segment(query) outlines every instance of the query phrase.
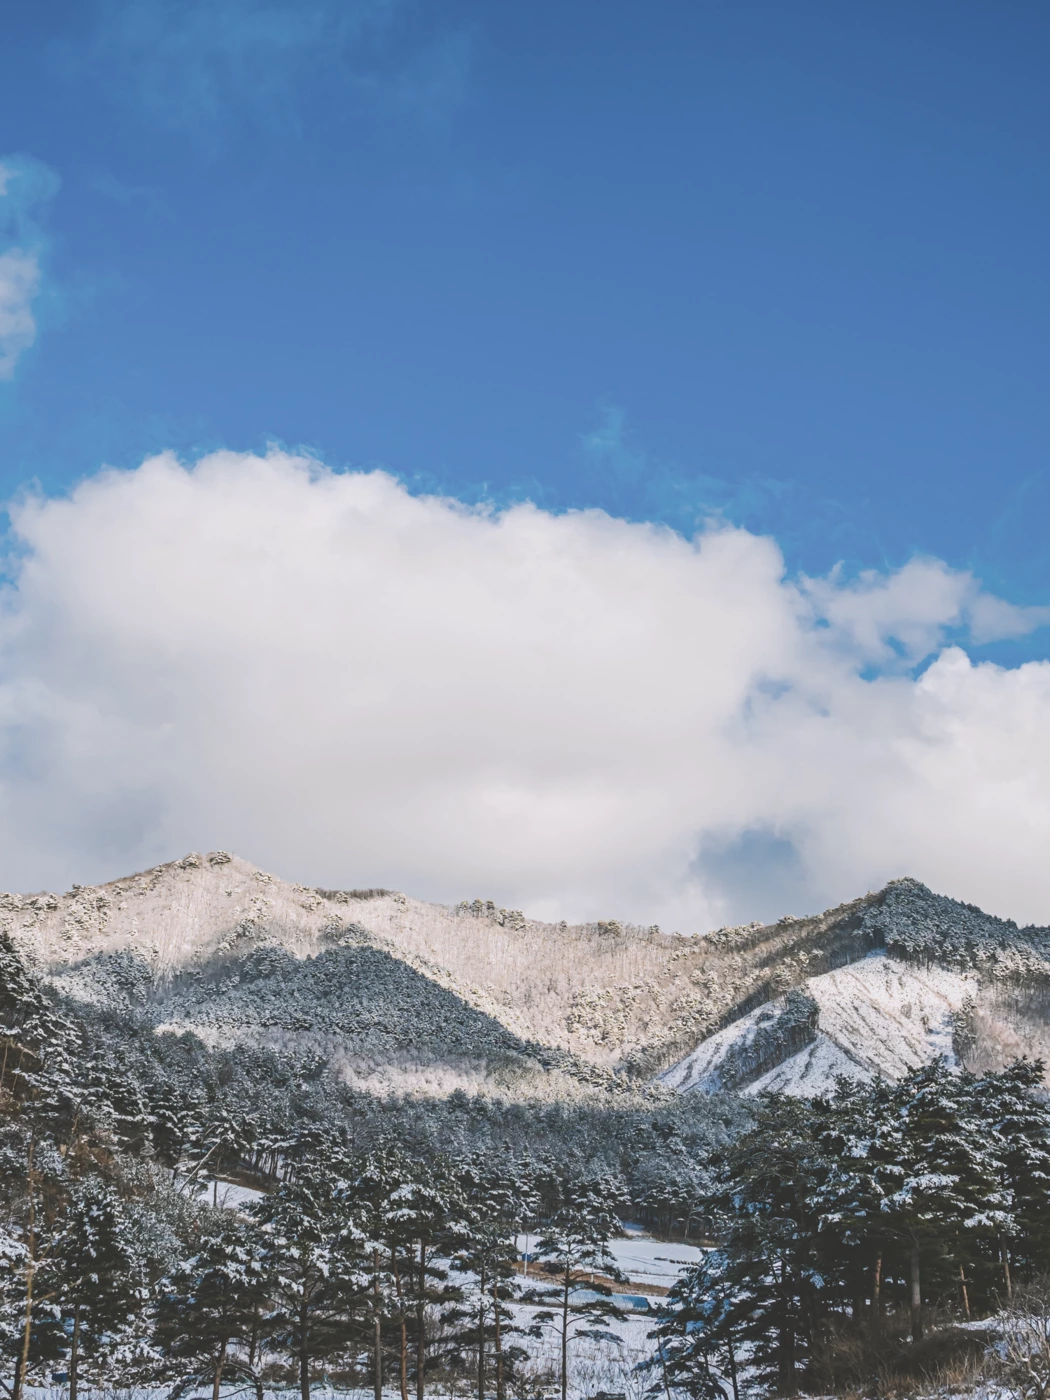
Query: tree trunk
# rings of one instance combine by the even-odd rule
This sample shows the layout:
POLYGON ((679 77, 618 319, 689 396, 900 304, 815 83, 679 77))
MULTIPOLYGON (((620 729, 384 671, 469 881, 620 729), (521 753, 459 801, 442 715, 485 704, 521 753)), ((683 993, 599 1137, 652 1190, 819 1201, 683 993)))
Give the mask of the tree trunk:
POLYGON ((565 1270, 563 1296, 561 1346, 561 1400, 567 1400, 567 1364, 569 1305, 571 1281, 571 1269, 567 1263, 565 1270))
POLYGON ((496 1400, 505 1400, 504 1389, 503 1359, 501 1334, 498 1274, 493 1281, 494 1348, 496 1363, 496 1400))
POLYGON ((375 1400, 382 1400, 382 1346, 381 1323, 381 1299, 378 1250, 373 1252, 373 1352, 374 1394, 375 1400))
POLYGON ((873 1273, 873 1278, 871 1308, 871 1327, 876 1328, 881 1317, 882 1301, 882 1256, 880 1252, 876 1258, 873 1273))
POLYGON ((35 1270, 31 1260, 27 1267, 26 1284, 26 1299, 22 1345, 18 1360, 18 1368, 12 1400, 22 1400, 31 1339, 33 1282, 35 1270))
POLYGON ((485 1362, 485 1343, 484 1325, 485 1321, 486 1279, 483 1268, 479 1275, 478 1312, 477 1317, 478 1335, 477 1400, 484 1400, 485 1362))
POLYGON ((310 1400, 309 1354, 308 1311, 308 1304, 304 1301, 300 1314, 300 1386, 301 1400, 310 1400))
POLYGON ((1009 1255, 1005 1236, 1000 1234, 999 1241, 1001 1261, 1002 1263, 1007 1301, 1012 1301, 1013 1295, 1011 1273, 1009 1261, 1009 1255))
POLYGON ((663 1342, 658 1343, 658 1353, 661 1364, 661 1371, 665 1400, 672 1400, 667 1376, 666 1361, 663 1342))
POLYGON ((78 1400, 78 1373, 81 1309, 81 1305, 78 1301, 74 1304, 73 1315, 73 1329, 71 1341, 69 1372, 69 1400, 78 1400))
POLYGON ((792 1323, 787 1322, 779 1329, 778 1344, 778 1379, 777 1394, 784 1396, 794 1396, 797 1389, 795 1359, 795 1332, 792 1323))
POLYGON ((426 1246, 424 1241, 420 1241, 419 1266, 419 1283, 417 1301, 417 1331, 416 1346, 417 1350, 416 1361, 417 1368, 416 1387, 417 1400, 424 1400, 425 1342, 426 1264, 426 1246))
POLYGON ((256 1355, 258 1343, 258 1339, 260 1315, 259 1305, 256 1303, 253 1313, 253 1317, 248 1356, 249 1366, 254 1373, 256 1365, 256 1355))
POLYGON ((408 1354, 406 1302, 395 1251, 391 1248, 390 1261, 391 1269, 394 1280, 398 1303, 400 1329, 399 1346, 399 1372, 401 1400, 408 1400, 408 1354))
POLYGON ((36 1262, 35 1207, 34 1179, 32 1166, 35 1142, 31 1140, 28 1159, 29 1210, 28 1221, 28 1254, 26 1268, 26 1297, 24 1314, 23 1337, 12 1400, 22 1400, 28 1363, 31 1339, 33 1296, 36 1262))
POLYGON ((964 1265, 960 1262, 959 1269, 960 1282, 962 1298, 965 1316, 968 1322, 971 1318, 971 1313, 966 1279, 964 1265))
POLYGON ((733 1394, 733 1400, 740 1400, 738 1382, 737 1369, 735 1355, 735 1349, 731 1337, 727 1337, 727 1356, 731 1383, 733 1394))
MULTIPOLYGON (((224 1337, 215 1366, 212 1391, 212 1400, 219 1400, 222 1376, 228 1342, 224 1337)), ((307 1398, 309 1393, 307 1386, 306 1394, 307 1398)))
POLYGON ((922 1339, 923 1331, 921 1284, 920 1261, 920 1250, 917 1242, 912 1245, 910 1260, 910 1305, 912 1340, 916 1343, 922 1339))

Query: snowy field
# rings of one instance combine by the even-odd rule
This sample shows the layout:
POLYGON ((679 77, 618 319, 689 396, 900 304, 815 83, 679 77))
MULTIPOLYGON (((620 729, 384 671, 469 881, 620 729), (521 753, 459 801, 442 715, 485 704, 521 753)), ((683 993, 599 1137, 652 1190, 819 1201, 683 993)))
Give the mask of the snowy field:
MULTIPOLYGON (((659 1289, 669 1289, 685 1267, 698 1261, 703 1256, 703 1250, 697 1246, 679 1243, 665 1243, 654 1240, 643 1233, 632 1230, 626 1238, 614 1239, 609 1242, 609 1249, 618 1267, 633 1284, 637 1284, 639 1293, 645 1294, 647 1285, 659 1289)), ((519 1253, 528 1254, 535 1250, 537 1235, 519 1235, 517 1239, 519 1253)))
POLYGON ((658 1242, 642 1235, 633 1235, 627 1238, 609 1241, 609 1249, 621 1271, 644 1293, 646 1284, 669 1289, 686 1266, 697 1262, 703 1257, 703 1249, 693 1245, 658 1242))

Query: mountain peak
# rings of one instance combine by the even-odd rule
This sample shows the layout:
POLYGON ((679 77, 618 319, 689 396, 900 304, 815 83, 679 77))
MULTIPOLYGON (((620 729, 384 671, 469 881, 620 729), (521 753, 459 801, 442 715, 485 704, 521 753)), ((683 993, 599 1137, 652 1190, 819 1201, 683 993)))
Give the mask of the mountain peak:
POLYGON ((451 906, 429 904, 386 889, 324 890, 285 881, 226 851, 199 852, 99 886, 74 886, 67 894, 0 895, 0 924, 30 966, 69 998, 126 1008, 164 1028, 192 1031, 213 1043, 296 1044, 334 1059, 353 1078, 379 1075, 385 1085, 445 1082, 506 1092, 509 1081, 560 1094, 582 1084, 642 1087, 656 1075, 676 1088, 790 1085, 795 1071, 780 1066, 805 1053, 809 1085, 845 1067, 860 1073, 892 1073, 943 1049, 993 1060, 1014 1043, 1042 1055, 1044 1012, 1031 1009, 1050 985, 1050 932, 1026 929, 934 892, 910 876, 818 915, 724 929, 694 940, 613 921, 582 925, 547 924, 479 899, 451 906), (898 1047, 880 1060, 864 1047, 874 1040, 898 1047))

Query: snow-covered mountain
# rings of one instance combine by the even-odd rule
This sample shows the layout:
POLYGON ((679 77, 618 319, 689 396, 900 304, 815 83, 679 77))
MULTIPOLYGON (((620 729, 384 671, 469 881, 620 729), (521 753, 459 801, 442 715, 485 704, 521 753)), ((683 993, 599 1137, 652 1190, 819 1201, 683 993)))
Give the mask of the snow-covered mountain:
POLYGON ((752 1092, 770 1089, 812 1095, 829 1089, 840 1074, 869 1081, 877 1075, 894 1080, 938 1056, 955 1057, 955 1032, 965 1008, 981 989, 978 974, 931 966, 913 966, 878 950, 847 966, 809 978, 802 988, 758 1008, 701 1042, 696 1049, 660 1076, 662 1083, 682 1091, 743 1087, 752 1092))
POLYGON ((225 852, 183 859, 101 886, 54 894, 0 896, 0 924, 29 963, 74 1002, 91 1003, 164 1029, 193 1032, 207 1043, 278 1046, 323 1056, 349 1081, 380 1091, 444 1094, 461 1087, 520 1097, 562 1097, 657 1084, 676 1091, 777 1088, 814 1093, 839 1074, 896 1076, 938 1054, 956 1055, 980 1070, 1021 1054, 1050 1055, 1050 930, 1018 927, 904 880, 820 915, 687 936, 608 921, 587 925, 546 924, 480 900, 445 908, 384 890, 325 891, 287 883, 225 852))

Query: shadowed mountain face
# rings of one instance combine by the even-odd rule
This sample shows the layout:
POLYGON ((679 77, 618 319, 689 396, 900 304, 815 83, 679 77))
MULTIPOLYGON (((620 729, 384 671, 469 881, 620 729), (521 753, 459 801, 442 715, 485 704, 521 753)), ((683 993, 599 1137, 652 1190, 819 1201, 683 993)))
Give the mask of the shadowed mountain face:
POLYGON ((1050 932, 993 918, 906 880, 817 916, 687 936, 607 922, 578 926, 544 924, 479 900, 446 909, 383 890, 324 891, 288 884, 220 851, 179 861, 96 888, 76 888, 65 895, 0 896, 0 922, 28 963, 73 1001, 101 1004, 159 1028, 192 1031, 212 1046, 236 1043, 288 1048, 324 1057, 350 1081, 380 1090, 444 1094, 455 1088, 555 1098, 642 1087, 656 1077, 678 1091, 765 1088, 817 1093, 839 1073, 895 1076, 937 1054, 955 1055, 983 1069, 1022 1053, 1050 1053, 1050 932))
POLYGON ((54 979, 68 993, 147 1020, 157 1031, 191 1032, 212 1048, 243 1044, 318 1056, 335 1064, 350 1082, 391 1089, 411 1087, 435 1091, 487 1085, 509 1092, 525 1087, 536 1093, 540 1081, 555 1081, 546 1088, 566 1096, 582 1085, 602 1082, 609 1077, 564 1051, 521 1039, 500 1022, 384 950, 360 941, 299 958, 280 946, 261 946, 246 952, 219 954, 195 968, 156 980, 143 960, 128 952, 95 954, 54 979))

